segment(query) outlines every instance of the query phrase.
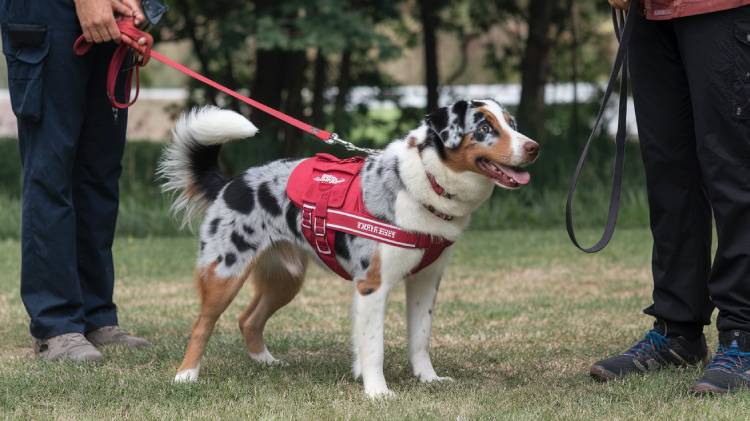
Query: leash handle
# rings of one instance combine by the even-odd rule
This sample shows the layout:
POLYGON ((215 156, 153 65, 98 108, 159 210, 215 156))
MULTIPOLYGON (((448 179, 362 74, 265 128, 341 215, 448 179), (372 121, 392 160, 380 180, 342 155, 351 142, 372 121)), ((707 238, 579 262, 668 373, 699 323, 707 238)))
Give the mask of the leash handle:
MULTIPOLYGON (((121 35, 121 40, 114 52, 108 68, 106 91, 111 104, 114 108, 125 109, 131 106, 137 101, 140 90, 140 68, 146 65, 149 60, 153 43, 153 37, 149 34, 140 30, 135 26, 133 18, 118 18, 117 22, 121 35), (131 55, 131 50, 137 52, 141 59, 136 61, 133 67, 125 71, 125 97, 123 103, 116 98, 116 86, 118 78, 124 63, 131 55), (135 74, 135 97, 130 98, 133 79, 135 74), (146 41, 142 45, 137 42, 142 39, 146 41)), ((73 48, 75 54, 79 56, 87 54, 94 44, 89 42, 81 35, 75 42, 73 48)))
POLYGON ((626 126, 628 94, 628 66, 627 51, 633 31, 633 24, 637 11, 638 1, 631 0, 626 17, 612 9, 613 21, 617 38, 620 43, 618 49, 610 76, 599 111, 590 135, 583 149, 574 173, 567 196, 566 205, 566 229, 571 242, 580 250, 587 253, 595 253, 605 248, 613 237, 617 220, 621 195, 627 130, 626 126), (591 247, 584 247, 580 245, 575 234, 573 218, 573 201, 578 182, 587 158, 591 144, 601 124, 603 115, 610 97, 614 89, 617 77, 621 72, 619 105, 618 126, 615 142, 615 160, 613 169, 611 193, 606 224, 600 239, 591 247))
MULTIPOLYGON (((334 143, 337 138, 334 134, 301 121, 278 110, 272 108, 239 93, 157 52, 152 50, 153 38, 150 34, 142 31, 135 26, 133 18, 119 18, 117 23, 122 36, 122 41, 115 51, 109 66, 107 81, 107 93, 113 108, 124 109, 133 105, 137 101, 139 90, 139 68, 146 65, 151 57, 195 79, 278 119, 320 139, 327 143, 334 143), (135 50, 142 58, 134 67, 128 70, 125 77, 126 98, 124 102, 120 102, 115 95, 115 88, 118 75, 122 66, 129 54, 130 50, 135 50), (133 74, 135 74, 136 93, 134 99, 130 99, 133 74), (140 44, 136 41, 143 38, 147 39, 144 45, 140 44)), ((73 47, 75 54, 80 56, 86 54, 93 45, 81 35, 75 42, 73 47)))

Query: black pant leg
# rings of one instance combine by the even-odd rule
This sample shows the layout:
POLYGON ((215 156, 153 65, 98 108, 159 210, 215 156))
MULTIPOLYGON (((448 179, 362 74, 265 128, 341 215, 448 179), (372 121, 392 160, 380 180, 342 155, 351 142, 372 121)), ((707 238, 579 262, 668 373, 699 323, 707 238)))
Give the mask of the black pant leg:
POLYGON ((702 182, 701 170, 695 147, 694 118, 691 106, 691 94, 683 67, 683 62, 671 22, 652 22, 638 15, 629 52, 630 68, 642 156, 645 166, 653 245, 652 267, 654 280, 653 303, 644 313, 699 331, 708 322, 713 308, 709 298, 707 283, 710 265, 711 231, 711 211, 702 182))
POLYGON ((714 213, 718 243, 709 283, 710 295, 719 312, 717 324, 720 331, 736 329, 750 331, 750 6, 720 12, 675 20, 675 28, 685 63, 693 99, 698 156, 714 213))
MULTIPOLYGON (((84 300, 86 332, 100 327, 118 324, 113 295, 115 277, 112 250, 119 203, 118 181, 121 174, 121 162, 126 141, 127 110, 113 111, 106 93, 107 69, 114 50, 114 44, 97 45, 93 51, 92 74, 86 90, 86 112, 81 132, 74 170, 74 194, 77 222, 78 273, 84 300)), ((122 98, 124 87, 121 79, 118 85, 118 98, 122 98)))

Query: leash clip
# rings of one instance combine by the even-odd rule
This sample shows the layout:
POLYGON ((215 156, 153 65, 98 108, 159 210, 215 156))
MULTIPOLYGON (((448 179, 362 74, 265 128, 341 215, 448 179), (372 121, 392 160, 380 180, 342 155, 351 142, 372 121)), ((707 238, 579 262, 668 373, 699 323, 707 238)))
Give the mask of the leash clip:
POLYGON ((337 133, 334 132, 330 134, 328 139, 323 140, 324 143, 331 145, 338 144, 342 146, 347 150, 351 152, 363 153, 367 155, 374 155, 383 151, 375 149, 361 147, 357 146, 350 142, 345 140, 341 139, 337 133))

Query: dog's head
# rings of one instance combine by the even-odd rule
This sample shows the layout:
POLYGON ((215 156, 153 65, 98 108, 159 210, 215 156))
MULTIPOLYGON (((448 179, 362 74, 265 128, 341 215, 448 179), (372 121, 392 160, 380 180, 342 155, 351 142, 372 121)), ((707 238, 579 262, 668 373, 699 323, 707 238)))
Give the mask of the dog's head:
POLYGON ((471 171, 482 175, 493 181, 496 185, 509 189, 515 189, 530 182, 530 174, 523 167, 534 162, 539 155, 540 145, 517 131, 514 118, 499 104, 493 100, 460 100, 449 106, 440 109, 425 117, 425 123, 428 128, 426 145, 433 146, 446 166, 457 172, 471 171))

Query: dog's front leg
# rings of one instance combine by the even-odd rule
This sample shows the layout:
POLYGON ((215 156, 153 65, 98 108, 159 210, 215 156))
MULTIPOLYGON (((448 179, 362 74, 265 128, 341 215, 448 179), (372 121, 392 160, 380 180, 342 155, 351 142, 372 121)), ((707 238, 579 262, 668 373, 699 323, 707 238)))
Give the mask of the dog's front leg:
POLYGON ((386 301, 392 282, 384 282, 377 291, 365 296, 360 295, 356 290, 354 296, 354 338, 356 350, 355 364, 359 364, 363 381, 365 392, 368 396, 373 398, 393 394, 388 388, 383 373, 384 349, 384 322, 386 301))
POLYGON ((416 274, 409 277, 405 280, 407 301, 407 320, 409 359, 414 374, 421 382, 427 382, 453 380, 449 377, 441 377, 437 375, 433 367, 429 353, 433 310, 440 282, 446 265, 449 259, 449 252, 447 249, 440 258, 428 267, 416 274))
POLYGON ((387 396, 393 394, 388 388, 383 374, 384 352, 384 325, 386 302, 389 292, 420 260, 422 253, 418 251, 409 251, 389 246, 381 245, 379 249, 378 264, 373 266, 374 274, 368 273, 368 277, 375 274, 380 276, 380 288, 367 295, 362 295, 355 288, 353 308, 353 336, 355 353, 354 360, 354 375, 361 373, 366 394, 373 398, 387 396))

